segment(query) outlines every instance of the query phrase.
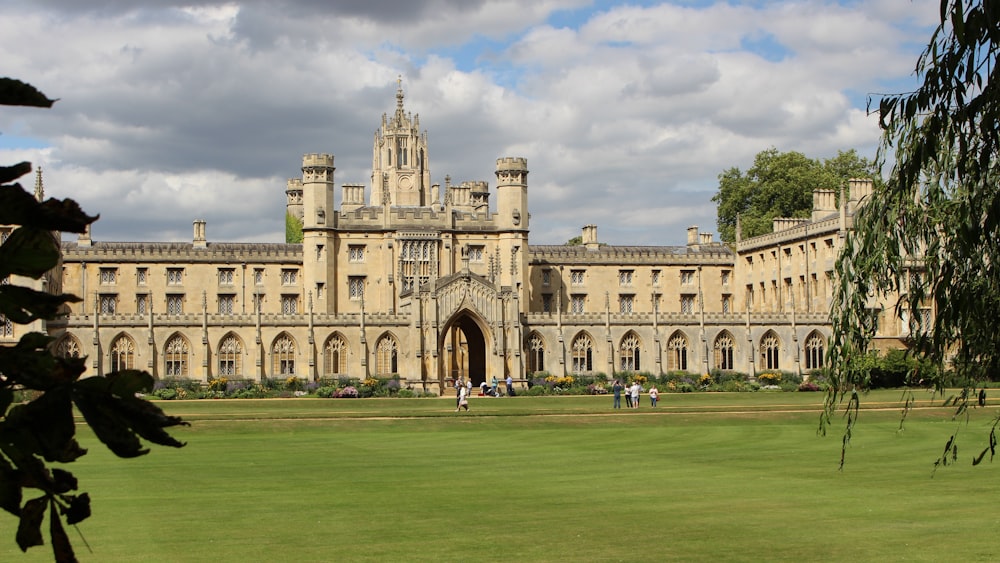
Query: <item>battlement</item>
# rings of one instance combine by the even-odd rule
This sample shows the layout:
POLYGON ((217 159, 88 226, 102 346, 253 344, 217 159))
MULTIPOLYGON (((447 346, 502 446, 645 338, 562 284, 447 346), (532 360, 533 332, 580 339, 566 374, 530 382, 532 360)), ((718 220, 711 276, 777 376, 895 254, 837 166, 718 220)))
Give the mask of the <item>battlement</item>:
POLYGON ((503 157, 496 160, 496 169, 499 171, 503 170, 518 171, 527 171, 527 159, 522 157, 503 157))
POLYGON ((303 156, 302 163, 302 167, 334 167, 334 155, 325 153, 308 153, 303 156))
POLYGON ((303 188, 302 180, 298 178, 291 178, 287 180, 287 184, 286 191, 297 191, 301 192, 303 188))
POLYGON ((469 189, 473 193, 488 193, 489 189, 488 186, 488 182, 482 181, 464 181, 459 185, 463 189, 469 189))

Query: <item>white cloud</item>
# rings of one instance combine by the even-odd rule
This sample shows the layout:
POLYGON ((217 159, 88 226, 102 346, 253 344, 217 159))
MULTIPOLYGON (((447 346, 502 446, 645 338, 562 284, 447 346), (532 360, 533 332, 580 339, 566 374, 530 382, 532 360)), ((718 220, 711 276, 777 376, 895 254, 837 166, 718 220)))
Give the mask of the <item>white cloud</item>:
POLYGON ((680 244, 690 223, 714 232, 716 211, 710 202, 719 172, 732 166, 748 167, 757 151, 773 146, 822 158, 853 147, 872 157, 879 130, 864 112, 864 96, 905 83, 936 19, 937 4, 928 0, 888 0, 840 4, 813 0, 742 4, 617 6, 586 15, 584 0, 422 1, 402 3, 385 0, 197 2, 150 1, 139 11, 130 2, 37 0, 0 7, 0 39, 8 74, 26 80, 60 100, 53 109, 0 111, 0 130, 43 142, 50 149, 5 151, 0 156, 13 162, 22 154, 43 165, 49 194, 80 199, 86 210, 103 214, 94 238, 109 240, 188 240, 192 219, 208 219, 210 240, 283 240, 284 177, 297 175, 303 152, 328 152, 337 155, 336 182, 369 182, 371 139, 383 113, 394 110, 395 77, 402 74, 408 110, 418 114, 429 136, 433 181, 492 180, 494 159, 506 155, 528 157, 533 243, 560 243, 577 234, 582 224, 598 223, 602 240, 619 244, 680 244), (555 13, 585 14, 579 27, 558 25, 555 13), (41 37, 53 38, 42 48, 26 49, 41 37))

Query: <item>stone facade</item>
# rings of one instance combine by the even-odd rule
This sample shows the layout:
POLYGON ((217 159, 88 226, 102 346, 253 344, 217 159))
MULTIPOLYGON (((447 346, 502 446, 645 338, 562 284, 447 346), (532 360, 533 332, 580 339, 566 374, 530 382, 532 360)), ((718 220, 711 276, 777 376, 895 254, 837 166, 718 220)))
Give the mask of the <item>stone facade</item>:
MULTIPOLYGON (((521 383, 534 371, 554 374, 687 371, 697 375, 718 368, 754 374, 768 368, 803 373, 823 365, 835 258, 869 183, 853 182, 839 206, 833 192, 817 191, 812 220, 777 220, 775 233, 738 242, 734 249, 691 227, 684 246, 612 246, 599 243, 596 225, 584 226, 581 246, 529 245, 528 170, 526 158, 503 157, 496 160, 495 204, 486 181, 431 183, 426 133, 419 132, 419 117, 406 113, 400 88, 393 116, 384 116, 374 138, 371 185, 342 184, 339 207, 335 202, 334 155, 309 153, 302 158, 302 176, 286 182, 287 212, 302 220, 302 244, 221 243, 208 241, 205 221, 194 221, 192 243, 96 242, 87 234, 64 244, 62 271, 51 284, 86 298, 44 329, 56 337, 58 353, 85 355, 96 374, 131 367, 148 370, 157 378, 305 378, 397 376, 412 388, 441 393, 455 377, 471 378, 474 384, 510 375, 521 383)), ((901 323, 888 319, 879 326, 884 342, 900 344, 901 323)), ((20 335, 5 330, 1 340, 12 342, 20 335)))

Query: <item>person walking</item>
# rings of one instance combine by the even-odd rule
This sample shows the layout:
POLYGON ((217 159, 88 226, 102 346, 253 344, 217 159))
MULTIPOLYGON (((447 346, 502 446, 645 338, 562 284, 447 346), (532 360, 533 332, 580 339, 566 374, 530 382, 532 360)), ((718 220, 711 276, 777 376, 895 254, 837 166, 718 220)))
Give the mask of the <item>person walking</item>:
POLYGON ((506 392, 508 397, 512 397, 516 395, 513 388, 513 381, 512 376, 508 374, 505 381, 506 385, 506 392))
POLYGON ((613 395, 613 409, 621 409, 621 394, 623 387, 619 380, 615 379, 612 387, 613 395))
POLYGON ((657 406, 658 398, 658 390, 654 383, 648 391, 648 394, 650 398, 651 402, 651 406, 655 408, 657 406))
POLYGON ((458 406, 456 410, 457 413, 460 409, 469 410, 468 401, 468 393, 467 389, 464 385, 460 387, 458 401, 458 406))
POLYGON ((632 386, 631 391, 631 398, 632 408, 637 409, 639 406, 639 398, 641 390, 641 386, 639 382, 635 381, 632 386))
POLYGON ((633 408, 632 398, 631 391, 631 385, 624 385, 623 381, 623 390, 625 397, 626 401, 626 405, 629 409, 633 408))

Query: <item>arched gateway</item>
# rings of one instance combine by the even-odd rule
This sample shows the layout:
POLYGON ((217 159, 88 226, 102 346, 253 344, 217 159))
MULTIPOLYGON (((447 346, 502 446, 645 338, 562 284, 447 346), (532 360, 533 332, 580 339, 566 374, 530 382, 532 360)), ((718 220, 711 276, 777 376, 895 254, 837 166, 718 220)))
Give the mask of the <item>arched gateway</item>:
POLYGON ((460 272, 434 280, 415 289, 413 293, 406 296, 402 306, 415 309, 414 324, 420 328, 421 338, 416 356, 421 359, 423 388, 428 391, 447 393, 452 390, 456 379, 471 380, 474 387, 485 381, 489 383, 494 376, 501 381, 509 375, 516 379, 523 378, 524 369, 520 343, 519 304, 515 291, 463 268, 460 272))

